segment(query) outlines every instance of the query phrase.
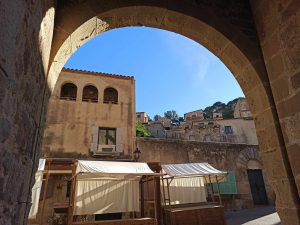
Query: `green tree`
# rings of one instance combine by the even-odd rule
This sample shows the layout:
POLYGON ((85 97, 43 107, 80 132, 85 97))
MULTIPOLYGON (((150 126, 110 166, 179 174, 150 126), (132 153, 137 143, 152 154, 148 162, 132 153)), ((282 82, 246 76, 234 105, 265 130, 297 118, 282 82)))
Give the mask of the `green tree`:
POLYGON ((179 117, 176 111, 174 110, 168 110, 170 111, 166 111, 164 114, 165 118, 171 119, 173 121, 174 120, 178 120, 179 117))
POLYGON ((156 116, 155 114, 153 119, 155 120, 153 121, 158 121, 158 120, 160 116, 156 114, 156 116))
POLYGON ((136 136, 139 137, 150 137, 151 135, 150 131, 146 129, 142 123, 138 122, 137 121, 136 128, 136 136))

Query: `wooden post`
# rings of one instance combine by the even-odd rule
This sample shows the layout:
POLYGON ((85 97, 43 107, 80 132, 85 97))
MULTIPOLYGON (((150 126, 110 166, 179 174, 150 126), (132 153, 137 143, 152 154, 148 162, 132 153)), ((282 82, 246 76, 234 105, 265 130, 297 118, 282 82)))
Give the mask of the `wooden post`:
POLYGON ((161 178, 162 184, 163 198, 164 205, 166 205, 166 200, 165 191, 164 180, 162 176, 161 178))
POLYGON ((157 221, 158 225, 161 225, 162 223, 162 210, 161 201, 161 197, 160 186, 161 188, 160 181, 160 177, 156 177, 154 178, 155 182, 156 194, 155 201, 157 213, 157 221))
POLYGON ((49 170, 50 172, 50 167, 51 161, 49 161, 48 164, 48 169, 46 175, 46 179, 44 187, 43 197, 41 210, 40 225, 43 225, 44 223, 44 212, 45 202, 47 195, 48 183, 50 174, 49 170))
POLYGON ((170 184, 168 181, 168 178, 167 180, 167 189, 168 195, 169 205, 171 205, 170 192, 169 188, 170 184))
POLYGON ((212 198, 213 202, 215 202, 214 193, 213 185, 212 184, 210 174, 209 176, 209 180, 211 187, 212 194, 212 198))
POLYGON ((141 217, 144 217, 145 216, 145 212, 144 199, 144 189, 143 180, 140 180, 140 184, 141 196, 140 195, 141 203, 141 217))
POLYGON ((222 201, 219 187, 219 183, 216 175, 217 187, 219 197, 219 201, 220 205, 222 205, 222 201))
POLYGON ((68 225, 72 225, 73 223, 73 219, 74 203, 75 198, 76 182, 76 164, 74 161, 72 171, 72 180, 71 191, 69 199, 69 205, 68 210, 67 223, 68 225))
POLYGON ((156 197, 156 187, 155 183, 156 185, 155 178, 153 178, 153 195, 154 205, 155 219, 157 219, 157 212, 156 197))

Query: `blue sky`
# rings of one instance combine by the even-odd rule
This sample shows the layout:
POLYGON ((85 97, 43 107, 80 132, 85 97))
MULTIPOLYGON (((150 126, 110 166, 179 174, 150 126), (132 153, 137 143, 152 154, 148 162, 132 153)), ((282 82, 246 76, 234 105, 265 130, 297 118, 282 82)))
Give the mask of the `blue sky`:
POLYGON ((203 109, 217 101, 221 101, 225 103, 237 97, 243 97, 244 95, 237 82, 231 73, 221 61, 204 47, 190 39, 178 34, 158 29, 141 27, 131 27, 127 28, 121 28, 108 31, 96 37, 88 42, 76 51, 66 64, 65 67, 79 69, 125 75, 131 75, 135 77, 136 83, 136 111, 146 111, 152 118, 155 114, 163 115, 166 110, 176 110, 180 117, 187 112, 199 109, 203 109))

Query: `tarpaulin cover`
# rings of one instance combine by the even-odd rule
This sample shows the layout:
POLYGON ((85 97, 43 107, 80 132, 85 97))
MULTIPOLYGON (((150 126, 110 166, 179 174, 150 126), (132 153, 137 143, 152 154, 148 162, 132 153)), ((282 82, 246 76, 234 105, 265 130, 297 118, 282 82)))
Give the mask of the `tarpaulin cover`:
MULTIPOLYGON (((176 204, 194 203, 201 202, 206 202, 206 192, 204 178, 202 177, 179 177, 181 178, 176 178, 172 180, 169 184, 170 202, 171 205, 176 204)), ((167 193, 167 182, 169 182, 169 180, 165 179, 164 184, 162 188, 165 188, 165 193, 167 193)))
POLYGON ((95 161, 83 160, 79 160, 78 163, 76 171, 77 174, 82 173, 87 173, 92 174, 95 176, 103 176, 108 177, 110 176, 115 177, 113 176, 117 174, 138 175, 152 175, 155 173, 148 167, 147 163, 137 162, 126 162, 104 161, 95 161))
POLYGON ((140 211, 139 198, 139 181, 135 180, 108 180, 101 179, 97 180, 81 180, 77 181, 77 185, 76 189, 74 215, 86 215, 95 214, 110 213, 123 212, 140 211))
POLYGON ((99 161, 98 161, 79 160, 76 171, 77 177, 77 182, 75 198, 74 215, 98 214, 105 213, 140 211, 139 200, 139 178, 143 175, 151 175, 155 174, 148 166, 146 163, 132 162, 99 161))
POLYGON ((29 214, 29 219, 35 219, 38 211, 38 209, 40 194, 42 185, 43 173, 45 165, 46 159, 40 159, 39 162, 38 170, 35 175, 35 183, 32 189, 32 205, 29 214))
POLYGON ((176 164, 170 164, 162 165, 163 170, 168 176, 173 177, 183 177, 202 176, 208 179, 207 180, 207 181, 211 180, 211 182, 216 182, 216 178, 219 181, 224 181, 227 175, 227 172, 218 170, 210 165, 209 163, 205 162, 203 163, 196 163, 176 164))

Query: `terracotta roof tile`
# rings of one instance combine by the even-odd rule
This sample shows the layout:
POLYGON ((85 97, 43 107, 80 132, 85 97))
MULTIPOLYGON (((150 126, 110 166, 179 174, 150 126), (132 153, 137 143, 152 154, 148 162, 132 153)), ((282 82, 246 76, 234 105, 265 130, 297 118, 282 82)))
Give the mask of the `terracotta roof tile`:
POLYGON ((67 68, 64 67, 62 70, 62 72, 67 72, 78 73, 90 75, 100 76, 112 78, 122 79, 129 80, 134 79, 134 77, 132 76, 127 76, 116 74, 112 74, 100 72, 98 72, 83 70, 67 68))

